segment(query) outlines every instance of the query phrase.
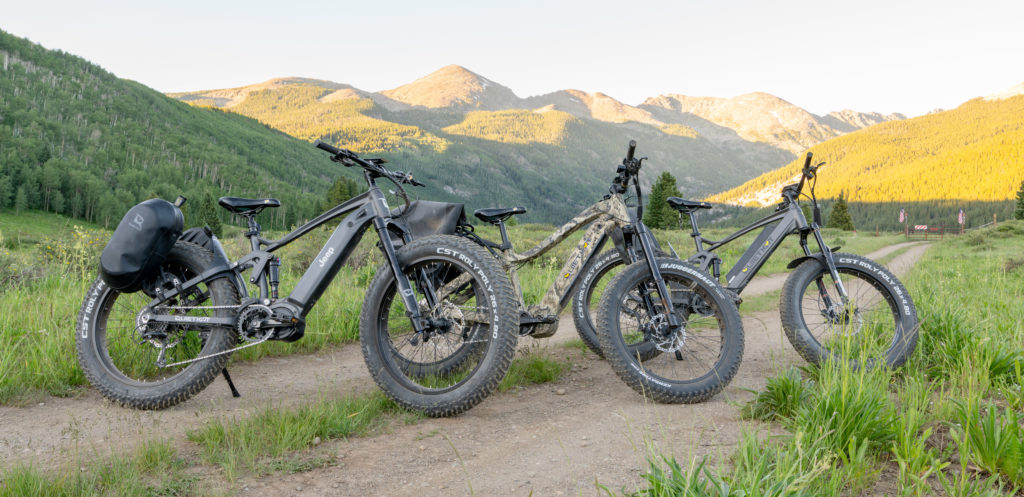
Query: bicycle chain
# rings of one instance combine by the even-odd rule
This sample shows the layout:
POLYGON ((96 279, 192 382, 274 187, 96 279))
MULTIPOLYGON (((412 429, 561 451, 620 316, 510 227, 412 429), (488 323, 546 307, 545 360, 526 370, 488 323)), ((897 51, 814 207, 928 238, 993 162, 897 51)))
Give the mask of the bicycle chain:
POLYGON ((265 337, 258 341, 243 345, 227 350, 191 359, 164 365, 158 367, 166 368, 187 364, 214 357, 227 354, 246 348, 261 344, 269 340, 272 334, 269 334, 265 337))
MULTIPOLYGON (((269 340, 272 335, 272 333, 259 340, 227 350, 211 354, 200 356, 196 358, 186 360, 164 365, 157 367, 165 368, 188 364, 215 357, 232 353, 239 350, 261 344, 269 340)), ((221 306, 179 306, 167 307, 168 311, 172 310, 205 309, 236 309, 240 306, 232 305, 223 305, 221 306)))

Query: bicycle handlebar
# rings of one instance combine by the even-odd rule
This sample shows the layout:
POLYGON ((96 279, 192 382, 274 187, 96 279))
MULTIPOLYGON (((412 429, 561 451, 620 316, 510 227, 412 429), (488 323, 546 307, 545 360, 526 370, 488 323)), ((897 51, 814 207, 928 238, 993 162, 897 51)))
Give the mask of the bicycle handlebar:
POLYGON ((625 164, 627 164, 633 160, 636 147, 637 144, 635 140, 630 140, 626 156, 623 162, 625 164))
POLYGON ((401 171, 390 171, 382 166, 385 161, 378 159, 362 159, 356 154, 349 150, 335 147, 318 139, 314 143, 315 147, 325 151, 333 155, 332 160, 350 166, 354 163, 375 174, 381 176, 385 176, 399 183, 406 183, 415 186, 424 186, 426 185, 413 179, 412 174, 401 171))

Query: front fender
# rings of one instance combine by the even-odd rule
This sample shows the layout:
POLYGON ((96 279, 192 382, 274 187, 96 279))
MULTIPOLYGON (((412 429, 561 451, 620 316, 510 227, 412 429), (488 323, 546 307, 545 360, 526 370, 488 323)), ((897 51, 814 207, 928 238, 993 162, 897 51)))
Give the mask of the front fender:
MULTIPOLYGON (((824 258, 824 254, 820 252, 808 256, 804 256, 797 258, 792 261, 787 265, 787 269, 794 269, 805 261, 807 260, 814 259, 818 260, 822 265, 826 265, 826 262, 824 258)), ((829 249, 833 253, 837 252, 842 246, 837 246, 829 249)))

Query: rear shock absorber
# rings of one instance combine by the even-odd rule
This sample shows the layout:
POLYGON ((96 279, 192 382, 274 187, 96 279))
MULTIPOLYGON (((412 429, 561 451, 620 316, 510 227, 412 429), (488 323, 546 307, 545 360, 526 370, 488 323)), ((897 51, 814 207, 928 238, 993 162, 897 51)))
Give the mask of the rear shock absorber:
POLYGON ((279 270, 281 263, 281 259, 275 255, 269 263, 269 281, 271 292, 271 298, 275 300, 278 299, 279 294, 278 290, 279 284, 279 270))

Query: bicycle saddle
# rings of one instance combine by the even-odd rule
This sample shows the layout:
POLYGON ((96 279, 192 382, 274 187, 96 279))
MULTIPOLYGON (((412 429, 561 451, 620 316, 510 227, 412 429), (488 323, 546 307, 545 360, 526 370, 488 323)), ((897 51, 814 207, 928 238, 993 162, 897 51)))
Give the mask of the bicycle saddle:
POLYGON ((517 206, 518 207, 506 208, 490 208, 478 209, 474 211, 474 215, 481 220, 492 224, 496 224, 505 220, 514 215, 524 213, 527 211, 525 207, 517 206))
POLYGON ((281 204, 279 200, 271 198, 250 199, 234 197, 222 197, 217 201, 221 206, 233 213, 240 214, 252 211, 257 211, 269 207, 279 207, 281 204))
POLYGON ((677 197, 668 197, 667 201, 671 207, 680 212, 691 212, 702 209, 712 209, 712 204, 706 202, 690 201, 677 197))

